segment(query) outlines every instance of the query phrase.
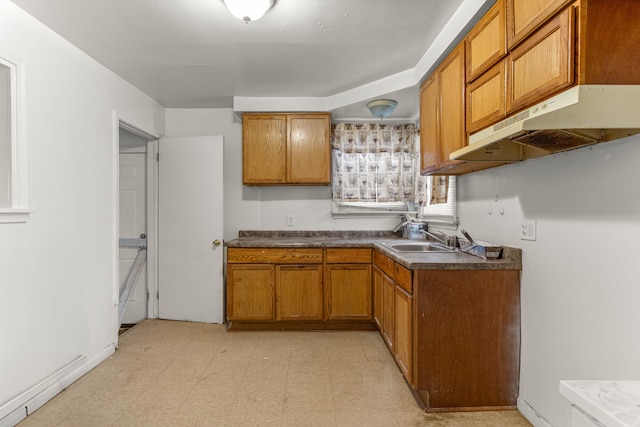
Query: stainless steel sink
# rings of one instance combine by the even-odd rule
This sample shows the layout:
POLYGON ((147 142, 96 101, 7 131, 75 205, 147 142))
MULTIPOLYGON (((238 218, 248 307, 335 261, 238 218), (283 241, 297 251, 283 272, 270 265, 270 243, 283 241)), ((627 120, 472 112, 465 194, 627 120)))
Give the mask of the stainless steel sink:
POLYGON ((437 252, 443 253, 444 252, 454 252, 454 250, 452 249, 436 243, 424 242, 417 242, 413 243, 397 243, 395 244, 383 243, 383 245, 397 252, 418 252, 422 253, 437 252))

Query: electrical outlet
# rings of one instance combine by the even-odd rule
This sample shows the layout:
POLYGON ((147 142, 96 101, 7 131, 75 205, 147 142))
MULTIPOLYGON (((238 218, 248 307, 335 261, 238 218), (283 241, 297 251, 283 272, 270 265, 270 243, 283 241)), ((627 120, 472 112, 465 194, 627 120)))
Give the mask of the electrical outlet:
POLYGON ((290 226, 294 226, 295 224, 295 220, 293 215, 287 215, 286 220, 287 218, 287 225, 290 226))
POLYGON ((536 241, 536 219, 523 219, 521 226, 520 235, 520 240, 529 240, 536 241))

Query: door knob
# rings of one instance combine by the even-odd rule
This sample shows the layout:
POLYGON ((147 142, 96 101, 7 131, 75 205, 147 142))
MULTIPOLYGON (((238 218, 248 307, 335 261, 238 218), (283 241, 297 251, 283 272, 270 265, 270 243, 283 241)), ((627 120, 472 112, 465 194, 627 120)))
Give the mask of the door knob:
POLYGON ((217 239, 213 241, 212 244, 213 246, 217 246, 216 247, 221 245, 221 241, 218 239, 217 239))

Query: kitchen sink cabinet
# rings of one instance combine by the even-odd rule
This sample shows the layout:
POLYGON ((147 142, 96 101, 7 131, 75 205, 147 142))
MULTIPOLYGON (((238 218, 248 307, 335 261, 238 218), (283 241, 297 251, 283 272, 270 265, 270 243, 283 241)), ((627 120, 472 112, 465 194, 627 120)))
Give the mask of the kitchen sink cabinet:
POLYGON ((325 282, 326 320, 372 320, 372 296, 371 249, 353 248, 341 248, 339 249, 325 249, 325 256, 326 263, 325 272, 325 282))
POLYGON ((415 344, 414 389, 428 410, 460 410, 482 407, 515 407, 518 394, 520 330, 520 307, 519 270, 416 270, 413 294, 416 324, 415 344))
POLYGON ((305 248, 293 249, 229 248, 227 252, 227 278, 226 282, 227 304, 227 320, 232 321, 274 321, 323 320, 323 290, 322 285, 323 275, 322 270, 323 256, 322 249, 305 248))
POLYGON ((243 184, 248 185, 328 185, 330 181, 330 119, 330 113, 269 114, 257 113, 244 113, 243 118, 243 184))
POLYGON ((427 80, 421 85, 420 112, 421 130, 426 130, 425 134, 421 136, 422 174, 429 174, 442 171, 461 162, 449 159, 450 153, 466 146, 465 115, 465 68, 464 41, 456 47, 427 80))
POLYGON ((375 305, 378 318, 377 324, 384 340, 409 384, 413 384, 413 321, 412 272, 396 263, 381 252, 374 251, 374 281, 375 305))

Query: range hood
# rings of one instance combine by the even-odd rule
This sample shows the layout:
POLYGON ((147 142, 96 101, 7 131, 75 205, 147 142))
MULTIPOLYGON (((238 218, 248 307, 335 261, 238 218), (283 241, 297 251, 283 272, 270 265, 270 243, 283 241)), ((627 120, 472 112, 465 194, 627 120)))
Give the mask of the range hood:
POLYGON ((468 146, 450 154, 450 160, 514 162, 542 156, 628 136, 640 133, 640 85, 579 85, 565 91, 534 106, 470 136, 468 146))

